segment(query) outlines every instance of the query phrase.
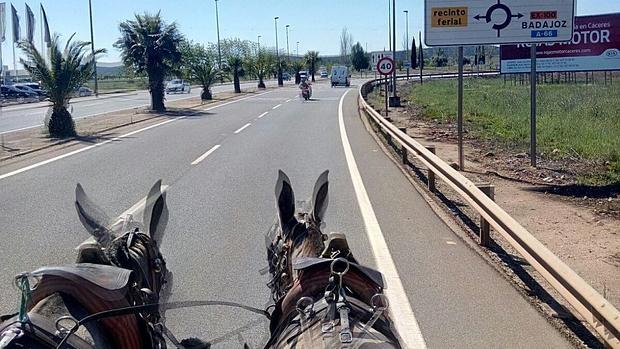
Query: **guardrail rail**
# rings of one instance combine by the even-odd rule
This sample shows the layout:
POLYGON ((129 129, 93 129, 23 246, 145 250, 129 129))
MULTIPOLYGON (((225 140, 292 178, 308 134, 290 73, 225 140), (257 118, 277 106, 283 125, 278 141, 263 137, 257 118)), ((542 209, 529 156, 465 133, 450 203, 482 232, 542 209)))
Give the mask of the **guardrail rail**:
POLYGON ((436 177, 440 178, 454 190, 521 254, 574 309, 578 313, 591 325, 609 347, 620 349, 620 312, 615 307, 539 241, 528 231, 483 192, 472 182, 438 157, 421 144, 400 130, 371 107, 366 101, 366 97, 373 87, 382 83, 380 79, 365 82, 359 89, 359 102, 361 107, 374 122, 405 149, 427 167, 428 171, 434 173, 436 177))

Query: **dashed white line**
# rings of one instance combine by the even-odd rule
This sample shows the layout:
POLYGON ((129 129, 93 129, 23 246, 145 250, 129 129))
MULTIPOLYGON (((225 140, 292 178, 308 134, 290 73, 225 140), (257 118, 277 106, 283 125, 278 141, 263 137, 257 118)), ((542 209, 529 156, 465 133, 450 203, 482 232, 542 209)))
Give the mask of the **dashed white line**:
POLYGON ((221 145, 220 146, 219 144, 214 146, 206 152, 191 163, 191 165, 196 165, 201 162, 207 157, 220 147, 221 145))
POLYGON ((396 327, 404 342, 404 347, 412 349, 426 349, 426 344, 403 286, 370 200, 354 157, 347 135, 343 118, 343 101, 350 88, 341 96, 339 104, 339 127, 346 160, 361 214, 363 219, 365 228, 372 250, 376 266, 384 274, 387 286, 385 292, 392 306, 390 308, 394 319, 398 319, 395 323, 396 327))
MULTIPOLYGON (((53 162, 90 150, 94 148, 126 138, 150 129, 154 128, 186 118, 188 116, 182 116, 172 119, 171 119, 133 131, 111 139, 69 152, 25 167, 0 175, 0 180, 4 179, 53 162)), ((210 110, 234 103, 275 91, 275 90, 264 92, 263 93, 234 100, 226 103, 220 104, 204 109, 205 111, 210 110)))
POLYGON ((287 103, 291 101, 293 99, 287 99, 285 102, 287 103))
POLYGON ((282 104, 279 104, 275 106, 271 109, 276 109, 280 107, 282 104))
POLYGON ((258 120, 259 119, 268 114, 268 112, 266 112, 262 113, 262 114, 258 116, 258 120))
POLYGON ((248 123, 246 124, 240 128, 235 131, 234 130, 234 134, 237 134, 243 131, 243 130, 251 125, 251 123, 248 123))

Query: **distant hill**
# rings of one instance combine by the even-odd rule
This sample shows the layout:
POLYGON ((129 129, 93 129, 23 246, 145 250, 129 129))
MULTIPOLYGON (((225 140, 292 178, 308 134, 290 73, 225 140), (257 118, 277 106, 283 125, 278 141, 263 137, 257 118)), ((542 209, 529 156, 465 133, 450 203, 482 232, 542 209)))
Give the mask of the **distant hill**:
POLYGON ((100 76, 121 76, 125 75, 124 72, 124 65, 120 62, 97 62, 97 74, 100 76))

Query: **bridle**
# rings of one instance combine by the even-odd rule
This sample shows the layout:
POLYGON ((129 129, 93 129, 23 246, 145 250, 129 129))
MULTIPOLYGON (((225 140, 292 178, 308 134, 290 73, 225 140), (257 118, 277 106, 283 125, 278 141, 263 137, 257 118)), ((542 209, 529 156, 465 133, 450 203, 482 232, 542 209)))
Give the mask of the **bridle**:
POLYGON ((268 284, 272 292, 272 298, 276 303, 286 295, 293 283, 293 275, 292 260, 297 247, 309 236, 316 234, 321 237, 320 239, 322 244, 324 236, 320 229, 320 224, 314 220, 312 216, 308 213, 299 213, 283 226, 291 228, 284 231, 284 228, 278 228, 278 233, 268 250, 269 267, 272 277, 268 284))

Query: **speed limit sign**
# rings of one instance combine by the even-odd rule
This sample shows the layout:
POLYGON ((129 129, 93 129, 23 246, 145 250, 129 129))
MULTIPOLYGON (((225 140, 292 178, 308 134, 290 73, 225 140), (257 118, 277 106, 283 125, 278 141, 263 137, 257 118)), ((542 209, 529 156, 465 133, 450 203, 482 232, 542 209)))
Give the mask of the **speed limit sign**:
POLYGON ((391 57, 385 56, 378 61, 377 64, 376 68, 378 72, 382 75, 389 75, 393 73, 395 67, 394 66, 394 62, 391 57))

